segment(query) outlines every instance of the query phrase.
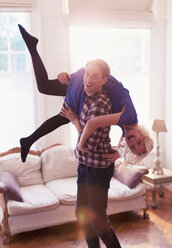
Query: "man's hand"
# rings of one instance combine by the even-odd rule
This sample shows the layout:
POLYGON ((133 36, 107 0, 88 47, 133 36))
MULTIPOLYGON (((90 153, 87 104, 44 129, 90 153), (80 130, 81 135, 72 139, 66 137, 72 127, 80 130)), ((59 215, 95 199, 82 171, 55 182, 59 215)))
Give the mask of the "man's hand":
POLYGON ((57 77, 61 84, 62 83, 63 84, 68 85, 69 82, 71 78, 70 74, 69 74, 66 72, 63 72, 59 73, 57 77))
POLYGON ((106 154, 104 155, 106 160, 106 161, 111 162, 115 162, 118 158, 119 160, 120 156, 119 153, 117 149, 114 149, 114 152, 110 154, 106 154))
POLYGON ((78 145, 78 149, 84 153, 89 153, 89 151, 82 145, 80 141, 79 141, 78 145))

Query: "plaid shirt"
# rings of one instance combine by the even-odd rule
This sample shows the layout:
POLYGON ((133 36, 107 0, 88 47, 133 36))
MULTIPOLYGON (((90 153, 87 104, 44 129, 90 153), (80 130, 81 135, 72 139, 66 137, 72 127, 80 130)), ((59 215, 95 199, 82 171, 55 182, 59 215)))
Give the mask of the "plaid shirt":
MULTIPOLYGON (((107 127, 102 127, 95 130, 93 134, 90 136, 85 145, 85 146, 89 152, 90 153, 82 153, 77 147, 76 150, 76 154, 79 160, 79 162, 91 167, 98 168, 104 168, 108 167, 111 163, 106 161, 103 154, 107 154, 112 152, 112 148, 111 147, 109 134, 110 132, 110 127, 105 126, 107 127)), ((111 108, 112 106, 110 101, 106 94, 106 91, 101 91, 103 92, 96 93, 91 96, 87 96, 85 99, 83 107, 81 113, 80 118, 80 122, 83 129, 85 125, 86 125, 87 121, 92 118, 97 116, 106 115, 111 113, 111 108)), ((79 137, 78 141, 81 138, 79 137)))

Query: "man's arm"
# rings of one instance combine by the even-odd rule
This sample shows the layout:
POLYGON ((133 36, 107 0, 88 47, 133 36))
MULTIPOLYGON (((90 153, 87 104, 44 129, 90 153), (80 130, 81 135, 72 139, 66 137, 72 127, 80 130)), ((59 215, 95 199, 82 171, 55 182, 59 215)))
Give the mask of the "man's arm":
MULTIPOLYGON (((78 148, 82 151, 87 151, 84 148, 84 146, 87 140, 94 132, 97 128, 108 126, 115 125, 117 124, 121 116, 124 111, 125 108, 123 108, 121 112, 113 114, 109 114, 100 116, 97 116, 93 118, 88 120, 86 125, 85 126, 81 135, 80 140, 78 146, 78 148)), ((98 143, 98 140, 97 141, 98 143)))

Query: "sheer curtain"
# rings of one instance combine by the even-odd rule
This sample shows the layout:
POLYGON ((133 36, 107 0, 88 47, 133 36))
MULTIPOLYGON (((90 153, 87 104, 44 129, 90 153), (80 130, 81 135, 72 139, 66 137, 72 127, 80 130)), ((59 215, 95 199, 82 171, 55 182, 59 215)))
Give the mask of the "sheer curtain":
MULTIPOLYGON (((29 12, 16 12, 4 11, 0 13, 0 83, 0 113, 1 117, 0 130, 0 152, 2 152, 13 147, 19 146, 19 141, 20 137, 25 136, 34 131, 34 108, 33 87, 32 80, 31 65, 30 58, 20 34, 18 28, 18 23, 20 23, 28 29, 30 25, 30 16, 29 12)), ((1 1, 0 7, 2 7, 2 3, 1 1)), ((5 3, 8 1, 2 1, 5 3)))

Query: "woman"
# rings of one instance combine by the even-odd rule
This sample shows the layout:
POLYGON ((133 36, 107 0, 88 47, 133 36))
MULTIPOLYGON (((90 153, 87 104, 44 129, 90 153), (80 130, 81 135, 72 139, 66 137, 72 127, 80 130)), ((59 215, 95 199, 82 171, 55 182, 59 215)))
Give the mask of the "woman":
MULTIPOLYGON (((62 96, 66 96, 65 100, 70 108, 74 110, 77 115, 80 115, 83 103, 86 96, 83 85, 83 78, 85 69, 83 68, 74 73, 70 77, 67 73, 59 75, 60 81, 58 79, 50 80, 49 81, 47 72, 37 50, 38 39, 32 36, 19 24, 19 29, 27 47, 31 55, 34 71, 39 92, 44 94, 62 96), (60 82, 65 82, 63 84, 60 82), (64 84, 67 83, 68 86, 64 84)), ((117 123, 114 120, 113 125, 115 123, 121 127, 124 135, 124 126, 134 124, 138 124, 137 115, 133 104, 129 94, 128 90, 124 88, 122 84, 115 79, 114 77, 110 76, 108 81, 105 86, 107 91, 108 96, 112 103, 112 113, 119 113, 125 105, 125 110, 117 123)), ((21 150, 21 158, 24 163, 31 146, 35 141, 59 127, 65 124, 69 123, 69 120, 63 116, 59 114, 57 114, 44 122, 36 131, 29 136, 24 138, 20 138, 21 150)))

